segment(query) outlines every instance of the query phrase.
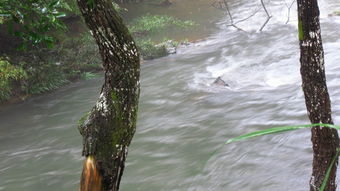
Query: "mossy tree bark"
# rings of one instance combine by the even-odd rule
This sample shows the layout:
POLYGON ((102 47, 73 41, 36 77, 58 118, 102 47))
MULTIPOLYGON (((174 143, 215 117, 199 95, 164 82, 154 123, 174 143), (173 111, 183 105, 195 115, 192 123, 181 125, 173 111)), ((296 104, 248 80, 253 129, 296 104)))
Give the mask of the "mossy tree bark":
MULTIPOLYGON (((301 54, 300 58, 301 66, 302 85, 305 97, 305 100, 309 118, 312 123, 318 123, 333 124, 331 113, 331 103, 328 92, 326 82, 324 62, 324 53, 322 45, 321 33, 319 17, 319 10, 317 0, 297 0, 298 7, 299 31, 299 41, 301 54)), ((313 164, 312 177, 310 181, 310 191, 318 191, 325 177, 326 172, 330 164, 332 159, 336 154, 336 150, 339 145, 339 138, 336 130, 325 127, 313 127, 311 131, 312 132, 313 154, 313 164)), ((326 189, 328 191, 336 191, 335 176, 336 178, 337 161, 336 164, 331 171, 330 177, 326 189)))
POLYGON ((122 20, 109 1, 105 0, 77 0, 81 12, 90 30, 98 45, 102 59, 105 72, 105 80, 100 95, 96 104, 92 109, 79 128, 83 138, 83 154, 86 158, 82 175, 80 189, 82 191, 115 191, 119 190, 119 186, 123 171, 128 148, 136 129, 136 123, 139 93, 139 86, 140 65, 139 54, 132 38, 122 20))

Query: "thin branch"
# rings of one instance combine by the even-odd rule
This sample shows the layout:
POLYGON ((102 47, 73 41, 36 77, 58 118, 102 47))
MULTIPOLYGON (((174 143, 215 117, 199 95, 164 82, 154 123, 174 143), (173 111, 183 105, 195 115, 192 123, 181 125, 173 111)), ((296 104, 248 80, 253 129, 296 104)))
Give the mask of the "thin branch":
POLYGON ((247 20, 254 16, 259 12, 261 8, 259 8, 252 13, 252 14, 245 18, 237 21, 233 24, 235 24, 246 21, 247 20))
POLYGON ((231 23, 233 24, 234 22, 233 23, 233 18, 231 14, 227 3, 226 0, 223 0, 226 10, 230 18, 231 23))
POLYGON ((284 24, 288 24, 290 20, 290 12, 293 5, 296 1, 297 0, 293 0, 289 6, 287 4, 285 0, 285 2, 286 8, 287 6, 288 13, 286 14, 288 14, 286 23, 284 24))
MULTIPOLYGON (((260 10, 262 8, 259 8, 252 13, 252 14, 245 18, 237 21, 233 23, 236 24, 237 24, 245 21, 256 15, 260 10)), ((226 22, 221 23, 223 24, 226 22)), ((224 9, 223 9, 224 11, 226 10, 224 9)))
MULTIPOLYGON (((228 4, 226 0, 223 0, 223 2, 220 1, 218 2, 220 9, 224 9, 227 13, 230 19, 230 24, 229 24, 225 26, 230 26, 236 28, 236 29, 241 31, 246 32, 246 31, 236 25, 238 23, 243 21, 246 20, 246 19, 242 20, 242 21, 238 21, 235 23, 232 15, 229 9, 229 8, 228 4), (223 6, 224 4, 224 8, 223 6)), ((255 12, 252 16, 256 14, 255 12)), ((252 17, 251 16, 247 18, 248 20, 248 18, 252 17)))
POLYGON ((239 27, 234 24, 230 24, 225 26, 230 26, 236 28, 236 29, 244 32, 248 32, 239 27))
POLYGON ((229 7, 226 1, 227 0, 223 0, 224 6, 225 4, 225 8, 227 12, 227 13, 229 16, 231 24, 230 24, 226 26, 231 26, 237 29, 238 30, 240 30, 246 32, 246 31, 241 28, 237 26, 236 25, 234 22, 232 15, 229 9, 229 7))
MULTIPOLYGON (((246 31, 241 28, 237 26, 237 24, 245 21, 256 15, 259 11, 263 8, 266 13, 267 17, 266 21, 264 23, 261 27, 259 31, 262 31, 266 25, 272 17, 269 13, 263 1, 264 0, 261 0, 261 4, 262 8, 259 8, 255 10, 252 14, 245 18, 234 22, 234 19, 231 13, 228 5, 227 0, 217 0, 212 3, 212 5, 213 7, 226 11, 226 12, 230 19, 230 24, 226 25, 229 26, 230 26, 242 31, 246 31)), ((292 6, 291 4, 290 8, 292 6)))
POLYGON ((271 16, 266 8, 264 3, 263 0, 261 0, 261 4, 267 15, 267 18, 263 25, 261 27, 259 31, 262 31, 263 29, 269 21, 270 20, 272 16, 271 16))

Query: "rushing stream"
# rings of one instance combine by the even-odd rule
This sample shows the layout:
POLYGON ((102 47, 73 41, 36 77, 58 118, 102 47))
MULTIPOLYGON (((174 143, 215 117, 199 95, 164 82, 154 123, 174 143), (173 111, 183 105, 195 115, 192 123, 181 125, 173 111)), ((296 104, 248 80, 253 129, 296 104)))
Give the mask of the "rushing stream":
MULTIPOLYGON (((261 10, 254 18, 238 25, 248 32, 238 31, 223 24, 229 20, 226 16, 217 23, 218 30, 204 41, 179 49, 178 54, 151 61, 145 61, 142 67, 141 81, 142 87, 139 113, 138 128, 131 146, 121 187, 121 191, 232 191, 236 190, 249 191, 266 191, 307 190, 311 171, 312 154, 309 129, 261 137, 224 146, 226 139, 245 133, 275 126, 287 125, 308 124, 299 71, 299 50, 297 36, 295 6, 293 6, 289 24, 285 24, 287 17, 287 10, 283 0, 272 0, 268 5, 268 10, 274 16, 262 32, 256 32, 265 20, 265 14, 261 10), (223 87, 211 85, 217 76, 221 76, 231 87, 223 87)), ((28 191, 47 190, 51 191, 70 190, 77 190, 82 166, 81 147, 81 138, 76 127, 78 119, 95 104, 102 78, 75 83, 49 94, 36 97, 22 103, 5 107, 0 112, 0 190, 9 191, 23 190, 28 191)), ((340 17, 328 17, 336 8, 340 8, 340 1, 336 0, 320 0, 323 42, 325 51, 327 80, 332 101, 334 122, 340 124, 340 17)), ((234 0, 229 4, 236 20, 246 17, 259 7, 259 2, 234 0)))

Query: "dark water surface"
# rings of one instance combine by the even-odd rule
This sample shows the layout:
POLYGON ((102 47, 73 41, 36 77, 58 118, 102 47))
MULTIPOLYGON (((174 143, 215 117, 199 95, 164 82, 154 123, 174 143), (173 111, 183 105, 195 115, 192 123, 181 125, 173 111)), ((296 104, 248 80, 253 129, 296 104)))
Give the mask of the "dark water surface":
MULTIPOLYGON (((263 12, 258 13, 257 17, 240 25, 247 33, 222 26, 227 19, 222 19, 216 26, 221 28, 206 40, 192 46, 179 49, 179 54, 143 63, 141 81, 142 86, 138 125, 138 129, 131 146, 121 187, 121 191, 204 191, 208 190, 217 191, 266 191, 307 190, 311 171, 312 154, 309 129, 262 137, 227 145, 222 144, 229 138, 245 133, 275 126, 286 125, 308 124, 299 74, 299 54, 295 15, 291 14, 291 22, 285 26, 286 14, 284 1, 272 0, 267 7, 274 16, 262 33, 256 32, 265 18, 263 12), (230 88, 217 87, 210 85, 220 75, 230 86, 230 88)), ((28 191, 47 190, 51 191, 68 190, 77 190, 82 166, 81 149, 81 138, 76 127, 78 119, 95 104, 102 79, 98 78, 75 83, 49 94, 33 98, 23 103, 9 106, 0 112, 0 190, 9 191, 23 190, 28 191)), ((326 60, 326 68, 329 90, 332 99, 334 122, 340 124, 340 64, 340 18, 326 16, 340 6, 338 0, 322 0, 321 5, 321 18, 326 60)), ((257 2, 236 1, 230 5, 235 12, 235 19, 251 13, 258 6, 257 2)), ((293 8, 292 13, 297 11, 293 8)))

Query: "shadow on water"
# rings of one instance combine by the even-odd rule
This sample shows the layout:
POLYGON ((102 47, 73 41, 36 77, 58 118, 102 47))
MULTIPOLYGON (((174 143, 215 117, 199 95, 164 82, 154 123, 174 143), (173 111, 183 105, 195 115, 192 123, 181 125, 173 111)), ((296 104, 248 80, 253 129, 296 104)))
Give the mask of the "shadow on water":
MULTIPOLYGON (((138 129, 132 143, 121 187, 123 191, 148 190, 173 191, 224 190, 265 191, 304 190, 308 189, 312 155, 309 130, 304 130, 262 137, 229 145, 222 145, 228 138, 252 131, 276 126, 302 124, 308 123, 303 96, 300 86, 298 41, 296 35, 296 20, 292 14, 292 24, 284 25, 280 16, 284 14, 279 0, 272 0, 268 7, 270 11, 279 14, 266 27, 264 32, 243 33, 219 24, 221 29, 206 40, 185 48, 180 49, 178 54, 147 62, 142 65, 141 83, 142 87, 139 112, 138 129), (218 75, 229 83, 231 87, 219 87, 210 85, 218 75)), ((93 79, 72 84, 48 95, 37 97, 21 104, 9 106, 0 113, 0 190, 73 190, 77 190, 82 165, 81 150, 81 138, 75 126, 82 113, 90 109, 97 97, 101 79, 93 79)), ((340 18, 327 17, 331 7, 340 6, 335 0, 321 1, 322 11, 329 11, 322 14, 322 23, 328 84, 333 106, 334 123, 340 123, 340 88, 337 80, 340 70, 338 65, 340 44, 340 18)), ((238 13, 249 14, 256 3, 239 3, 235 2, 232 6, 238 13)), ((258 24, 250 22, 241 26, 250 31, 256 31, 258 24)))

